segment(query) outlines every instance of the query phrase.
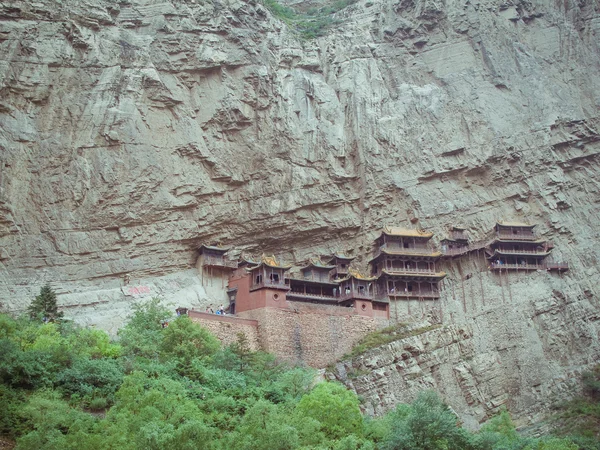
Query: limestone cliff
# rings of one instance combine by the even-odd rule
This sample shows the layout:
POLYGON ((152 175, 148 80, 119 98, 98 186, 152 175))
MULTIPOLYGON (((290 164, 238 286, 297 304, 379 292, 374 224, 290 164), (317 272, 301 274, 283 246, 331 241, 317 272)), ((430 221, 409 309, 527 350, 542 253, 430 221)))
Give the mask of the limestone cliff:
MULTIPOLYGON (((180 0, 59 0, 7 1, 0 3, 0 300, 7 311, 21 311, 43 283, 50 281, 77 319, 109 328, 118 325, 131 298, 158 293, 197 306, 219 295, 219 282, 207 287, 192 270, 197 244, 219 242, 246 250, 273 252, 288 262, 331 251, 354 251, 364 259, 381 225, 416 223, 443 236, 449 223, 467 226, 473 239, 483 238, 497 219, 522 219, 538 223, 540 234, 556 243, 555 254, 571 263, 571 271, 561 277, 542 272, 500 278, 487 272, 484 261, 472 258, 452 266, 440 305, 443 324, 465 330, 473 352, 447 361, 443 371, 454 376, 449 401, 463 412, 486 378, 496 373, 515 410, 527 420, 581 370, 598 359, 599 201, 600 9, 593 0, 362 0, 337 14, 341 22, 320 40, 304 41, 256 2, 180 0), (125 273, 133 280, 131 287, 122 286, 125 273)), ((479 405, 503 399, 492 392, 475 401, 479 405)))

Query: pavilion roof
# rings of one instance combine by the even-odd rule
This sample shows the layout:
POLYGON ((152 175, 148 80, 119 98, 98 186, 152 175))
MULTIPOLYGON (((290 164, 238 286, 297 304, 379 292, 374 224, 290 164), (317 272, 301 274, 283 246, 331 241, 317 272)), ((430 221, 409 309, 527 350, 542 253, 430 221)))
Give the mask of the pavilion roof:
POLYGON ((261 258, 261 264, 263 264, 266 266, 273 268, 285 269, 289 269, 293 266, 291 265, 283 265, 278 262, 274 255, 268 256, 263 254, 261 258))
POLYGON ((355 259, 357 257, 345 255, 337 253, 334 253, 330 259, 329 259, 328 263, 330 263, 336 259, 351 261, 355 259))
POLYGON ((382 235, 394 236, 409 237, 416 237, 430 238, 434 235, 432 232, 428 232, 424 230, 412 229, 408 229, 399 227, 389 226, 385 226, 382 231, 382 235))
POLYGON ((202 244, 199 248, 200 252, 201 251, 204 249, 210 250, 212 251, 216 251, 224 254, 225 253, 230 250, 229 246, 228 248, 217 246, 212 246, 204 244, 202 244))
POLYGON ((506 222, 502 221, 504 222, 498 222, 497 221, 496 226, 507 227, 516 227, 529 228, 533 228, 537 225, 533 224, 533 225, 527 223, 521 222, 506 222))
POLYGON ((327 269, 329 270, 335 268, 335 265, 324 265, 320 258, 310 258, 308 264, 300 269, 303 271, 312 267, 314 267, 320 269, 327 269))
POLYGON ((353 278, 354 279, 364 281, 372 281, 377 279, 377 277, 372 277, 366 276, 362 274, 356 270, 355 269, 349 268, 347 276, 341 279, 337 280, 335 280, 336 283, 340 283, 344 281, 346 281, 353 278))

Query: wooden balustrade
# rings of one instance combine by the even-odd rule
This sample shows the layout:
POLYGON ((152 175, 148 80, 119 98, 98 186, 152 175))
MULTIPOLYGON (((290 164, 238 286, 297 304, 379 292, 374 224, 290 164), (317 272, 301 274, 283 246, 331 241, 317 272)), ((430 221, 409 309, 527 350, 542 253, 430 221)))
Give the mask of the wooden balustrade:
POLYGON ((499 232, 498 234, 497 232, 497 237, 504 240, 538 240, 537 236, 533 233, 521 233, 517 234, 509 233, 505 233, 499 232))
POLYGON ((207 255, 203 256, 202 264, 205 266, 223 267, 230 268, 234 268, 234 269, 238 267, 238 262, 226 259, 222 257, 213 256, 207 255))
POLYGON ((254 290, 262 288, 267 288, 280 289, 289 290, 290 286, 283 281, 265 280, 262 281, 258 283, 253 283, 250 289, 250 290, 254 290))

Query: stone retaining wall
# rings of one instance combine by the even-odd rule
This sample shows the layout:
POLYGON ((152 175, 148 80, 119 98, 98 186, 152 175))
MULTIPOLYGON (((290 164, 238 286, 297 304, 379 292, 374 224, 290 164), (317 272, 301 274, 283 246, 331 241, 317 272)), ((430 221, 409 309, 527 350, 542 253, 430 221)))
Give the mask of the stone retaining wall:
POLYGON ((258 321, 235 317, 212 314, 194 311, 189 311, 188 315, 192 320, 208 330, 212 333, 226 346, 235 342, 238 337, 238 333, 243 333, 247 339, 251 350, 255 351, 260 350, 258 331, 258 321))
POLYGON ((286 309, 276 308, 265 308, 248 311, 239 314, 240 317, 257 320, 259 324, 259 335, 261 348, 291 362, 321 368, 331 364, 350 351, 357 342, 367 334, 387 325, 387 321, 357 315, 353 309, 333 306, 317 305, 288 301, 290 307, 286 309))

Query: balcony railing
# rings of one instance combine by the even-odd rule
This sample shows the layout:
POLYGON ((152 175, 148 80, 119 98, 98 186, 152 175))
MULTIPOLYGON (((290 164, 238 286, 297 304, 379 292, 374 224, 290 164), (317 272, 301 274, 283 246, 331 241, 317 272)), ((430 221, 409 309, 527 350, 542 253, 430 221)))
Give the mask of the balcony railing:
POLYGON ((522 250, 506 249, 498 248, 497 250, 502 253, 511 254, 522 255, 520 254, 534 255, 545 254, 549 252, 545 249, 537 250, 522 250))
POLYGON ((511 233, 505 233, 499 232, 498 234, 497 232, 497 237, 504 240, 536 240, 539 238, 533 233, 521 233, 517 234, 511 233))
POLYGON ((329 278, 333 278, 335 274, 342 276, 348 275, 348 268, 336 267, 335 267, 329 271, 329 278))
POLYGON ((470 246, 462 246, 464 247, 446 248, 442 248, 442 252, 444 255, 451 256, 461 255, 467 253, 471 251, 470 246))
POLYGON ((432 275, 437 273, 435 270, 426 268, 401 268, 396 267, 392 268, 381 268, 377 271, 376 275, 377 277, 381 276, 384 269, 388 274, 397 275, 409 275, 428 274, 432 275))
POLYGON ((238 262, 230 260, 220 257, 212 256, 208 256, 204 255, 203 257, 202 264, 205 266, 214 266, 219 267, 234 268, 234 269, 238 267, 238 262))
POLYGON ((287 298, 297 298, 315 300, 337 301, 339 297, 335 296, 320 294, 291 291, 286 294, 287 298))
POLYGON ((365 291, 353 290, 348 290, 350 291, 345 291, 341 293, 339 297, 338 296, 339 301, 343 301, 353 299, 358 299, 371 300, 373 299, 373 295, 365 291))
POLYGON ((392 297, 413 298, 440 298, 440 291, 404 291, 396 290, 398 291, 390 290, 388 292, 388 296, 392 297))
POLYGON ((397 245, 387 243, 382 245, 375 251, 374 257, 379 256, 382 252, 383 249, 391 253, 406 254, 429 254, 433 253, 437 251, 434 247, 430 245, 426 245, 418 247, 405 248, 405 247, 397 245))
POLYGON ((468 236, 466 232, 454 231, 452 231, 451 234, 451 238, 455 240, 468 240, 468 236))
POLYGON ((490 263, 490 269, 495 270, 546 270, 546 264, 512 264, 494 263, 490 263))
POLYGON ((250 290, 255 290, 263 288, 269 288, 276 289, 289 290, 290 286, 283 281, 265 280, 262 281, 258 283, 254 283, 251 287, 250 290))

